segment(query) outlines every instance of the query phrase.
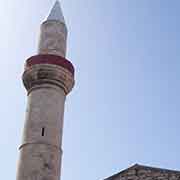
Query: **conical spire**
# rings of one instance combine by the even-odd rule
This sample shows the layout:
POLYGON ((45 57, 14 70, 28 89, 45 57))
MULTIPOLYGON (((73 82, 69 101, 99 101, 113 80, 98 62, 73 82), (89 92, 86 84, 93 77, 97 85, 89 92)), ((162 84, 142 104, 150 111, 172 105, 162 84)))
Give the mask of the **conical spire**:
POLYGON ((62 12, 61 6, 59 0, 56 0, 56 1, 47 19, 48 20, 56 20, 61 22, 65 24, 65 20, 62 12))

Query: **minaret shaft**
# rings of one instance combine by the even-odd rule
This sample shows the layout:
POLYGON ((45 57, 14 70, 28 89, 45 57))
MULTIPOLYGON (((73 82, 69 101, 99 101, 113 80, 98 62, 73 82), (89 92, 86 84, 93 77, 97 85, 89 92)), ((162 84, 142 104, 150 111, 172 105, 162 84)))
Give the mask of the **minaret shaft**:
POLYGON ((66 26, 62 22, 55 20, 46 20, 41 26, 41 31, 39 45, 39 54, 52 54, 64 57, 66 56, 66 49, 67 31, 66 26))
POLYGON ((47 85, 47 88, 41 88, 34 90, 29 94, 28 99, 28 103, 26 115, 26 119, 23 138, 23 143, 20 149, 21 156, 20 167, 18 176, 17 180, 32 180, 36 179, 39 180, 43 179, 52 180, 59 180, 61 165, 61 158, 62 152, 61 148, 62 140, 63 118, 64 110, 65 95, 64 91, 55 87, 47 85))
POLYGON ((41 54, 50 54, 57 55, 63 57, 67 56, 66 55, 66 47, 67 33, 67 29, 64 18, 59 1, 56 1, 56 2, 50 13, 50 14, 45 22, 41 25, 41 31, 40 35, 39 48, 38 53, 41 54))
POLYGON ((69 61, 65 59, 66 51, 66 45, 67 29, 61 12, 57 11, 60 6, 57 0, 54 9, 57 12, 51 12, 49 19, 42 24, 41 29, 39 46, 38 55, 33 56, 26 61, 25 70, 23 74, 23 82, 28 94, 28 101, 27 105, 25 126, 24 129, 22 145, 20 147, 20 157, 17 175, 17 180, 59 180, 60 176, 62 153, 62 138, 63 132, 64 108, 66 96, 72 89, 74 85, 74 67, 69 61), (61 18, 58 21, 57 17, 61 18), (54 20, 51 18, 55 17, 54 20))

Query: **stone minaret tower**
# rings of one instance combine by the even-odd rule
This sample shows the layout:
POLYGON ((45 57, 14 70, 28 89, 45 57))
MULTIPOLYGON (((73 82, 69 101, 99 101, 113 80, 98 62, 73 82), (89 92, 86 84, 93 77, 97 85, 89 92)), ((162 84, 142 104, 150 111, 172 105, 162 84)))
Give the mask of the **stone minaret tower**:
POLYGON ((59 1, 56 2, 49 16, 46 21, 42 23, 41 27, 38 54, 29 58, 26 62, 25 66, 25 70, 23 74, 23 82, 28 94, 28 99, 25 124, 22 144, 20 147, 20 157, 17 175, 17 180, 60 180, 60 174, 62 154, 62 143, 63 125, 64 107, 66 96, 72 89, 74 84, 74 70, 73 66, 69 61, 65 59, 66 51, 67 28, 62 13, 59 1))

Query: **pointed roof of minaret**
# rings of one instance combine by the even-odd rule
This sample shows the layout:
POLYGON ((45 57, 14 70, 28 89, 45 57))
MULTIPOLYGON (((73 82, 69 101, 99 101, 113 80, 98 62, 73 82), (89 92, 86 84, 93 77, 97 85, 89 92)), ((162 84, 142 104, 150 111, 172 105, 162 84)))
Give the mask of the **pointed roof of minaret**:
POLYGON ((61 22, 65 24, 65 20, 62 12, 61 6, 59 0, 56 0, 56 1, 47 19, 48 20, 56 20, 61 22))

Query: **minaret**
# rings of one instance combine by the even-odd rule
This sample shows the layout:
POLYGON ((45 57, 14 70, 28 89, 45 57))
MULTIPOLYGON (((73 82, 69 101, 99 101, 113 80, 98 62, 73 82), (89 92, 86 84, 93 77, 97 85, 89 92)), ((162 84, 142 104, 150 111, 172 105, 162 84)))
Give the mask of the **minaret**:
POLYGON ((46 21, 42 23, 41 27, 38 54, 29 58, 26 62, 25 66, 25 70, 23 74, 23 82, 28 94, 28 98, 24 131, 22 144, 20 147, 20 158, 18 166, 17 180, 60 180, 60 174, 62 154, 62 143, 63 125, 64 107, 66 96, 72 89, 74 85, 74 68, 70 61, 65 59, 66 51, 67 28, 62 13, 59 1, 56 2, 49 16, 46 21))

